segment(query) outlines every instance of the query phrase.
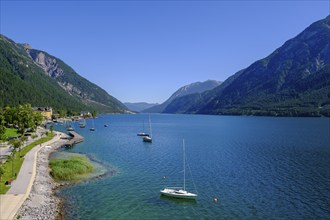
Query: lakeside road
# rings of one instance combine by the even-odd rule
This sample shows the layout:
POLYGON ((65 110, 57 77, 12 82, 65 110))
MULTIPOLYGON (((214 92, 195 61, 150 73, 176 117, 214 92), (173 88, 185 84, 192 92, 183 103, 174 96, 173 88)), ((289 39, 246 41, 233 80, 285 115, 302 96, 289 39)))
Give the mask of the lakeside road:
POLYGON ((12 185, 8 192, 4 195, 0 195, 0 219, 3 220, 13 219, 16 214, 23 203, 28 197, 30 193, 36 176, 37 168, 37 160, 38 152, 42 149, 59 141, 61 137, 61 133, 57 132, 53 139, 40 145, 36 146, 28 152, 25 156, 25 158, 19 173, 16 180, 12 182, 12 185))

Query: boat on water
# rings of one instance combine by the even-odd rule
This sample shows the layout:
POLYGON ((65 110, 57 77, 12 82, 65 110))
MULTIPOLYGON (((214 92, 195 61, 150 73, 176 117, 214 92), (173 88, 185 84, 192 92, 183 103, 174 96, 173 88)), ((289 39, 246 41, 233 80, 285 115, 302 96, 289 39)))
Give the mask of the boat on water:
POLYGON ((69 131, 74 131, 74 128, 70 121, 65 121, 66 126, 66 130, 69 131))
POLYGON ((161 195, 162 195, 175 198, 188 199, 195 199, 197 198, 197 194, 189 192, 186 189, 185 170, 185 160, 186 162, 185 153, 185 144, 183 139, 183 187, 167 187, 160 191, 161 195))
POLYGON ((152 138, 149 136, 144 136, 143 139, 144 142, 152 142, 152 138))
POLYGON ((104 124, 104 127, 108 127, 108 125, 106 124, 104 124))
POLYGON ((84 120, 79 123, 81 125, 78 127, 82 128, 85 128, 86 126, 86 121, 87 120, 83 119, 84 120))
POLYGON ((143 132, 137 133, 137 136, 149 136, 149 134, 145 133, 144 130, 145 130, 144 121, 143 122, 143 132))
POLYGON ((142 132, 141 132, 136 135, 138 136, 149 136, 149 134, 142 132))
POLYGON ((161 194, 166 196, 175 198, 190 199, 195 199, 197 198, 197 194, 191 193, 187 191, 182 189, 183 188, 173 187, 168 187, 161 190, 161 194))
POLYGON ((95 131, 94 120, 93 118, 92 121, 92 127, 88 130, 92 131, 95 131))
POLYGON ((150 135, 143 135, 143 142, 146 142, 151 143, 152 141, 152 134, 151 125, 150 114, 149 117, 149 125, 150 135))

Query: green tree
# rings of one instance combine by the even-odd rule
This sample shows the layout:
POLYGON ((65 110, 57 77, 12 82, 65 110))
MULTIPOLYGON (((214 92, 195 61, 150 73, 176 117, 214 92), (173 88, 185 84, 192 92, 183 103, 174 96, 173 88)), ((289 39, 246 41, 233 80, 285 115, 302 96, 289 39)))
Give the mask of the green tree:
POLYGON ((41 113, 42 112, 34 111, 32 112, 33 116, 33 127, 31 128, 33 132, 34 131, 35 131, 37 126, 41 125, 42 121, 43 121, 43 117, 41 113))
POLYGON ((91 113, 93 118, 95 118, 97 116, 97 112, 94 110, 95 111, 91 111, 93 112, 91 113))
POLYGON ((9 106, 5 107, 5 108, 2 115, 0 112, 0 137, 1 139, 1 129, 3 129, 1 125, 11 124, 15 126, 18 130, 18 134, 19 133, 23 135, 25 133, 26 129, 31 129, 29 130, 35 131, 37 127, 38 126, 42 123, 43 119, 43 117, 41 113, 37 111, 33 111, 31 106, 30 104, 26 104, 24 105, 19 105, 15 107, 11 107, 9 106))
POLYGON ((23 146, 24 144, 28 139, 28 137, 24 136, 23 135, 20 139, 20 140, 22 144, 23 146))
POLYGON ((61 118, 62 118, 66 116, 66 114, 65 110, 61 109, 62 110, 58 110, 58 113, 61 118))
POLYGON ((17 105, 16 111, 16 115, 17 121, 16 125, 18 126, 18 133, 23 134, 25 133, 25 121, 27 121, 26 115, 25 111, 24 106, 20 105, 18 107, 17 105))
POLYGON ((20 139, 14 139, 10 141, 11 146, 12 144, 13 149, 11 153, 12 167, 12 178, 14 178, 14 165, 15 155, 17 151, 18 148, 19 150, 19 154, 20 156, 20 152, 22 144, 22 143, 20 139))
POLYGON ((10 141, 10 145, 14 148, 13 151, 14 152, 18 151, 17 150, 18 148, 20 154, 22 144, 23 144, 21 140, 19 139, 14 139, 10 141))
POLYGON ((6 106, 4 110, 3 115, 5 118, 5 120, 8 126, 8 124, 13 124, 13 109, 11 107, 7 106, 6 106))
POLYGON ((6 132, 5 123, 5 118, 2 112, 0 112, 0 140, 6 139, 5 138, 5 130, 6 132))
POLYGON ((15 126, 18 126, 18 109, 17 107, 13 107, 9 110, 8 115, 8 117, 11 118, 11 122, 6 121, 9 123, 15 126), (10 117, 9 115, 10 113, 10 117))
POLYGON ((73 116, 75 114, 71 111, 73 110, 67 110, 66 115, 69 116, 73 116))
POLYGON ((26 104, 24 105, 20 105, 15 108, 14 107, 11 111, 13 119, 13 123, 18 127, 18 132, 23 135, 25 133, 26 129, 31 129, 33 132, 36 128, 36 127, 42 123, 42 116, 40 112, 36 112, 32 110, 32 108, 30 104, 26 104))
POLYGON ((3 166, 0 166, 0 182, 1 180, 1 179, 5 172, 5 168, 4 170, 3 166))
POLYGON ((54 126, 52 124, 50 127, 51 134, 53 134, 54 128, 54 126))

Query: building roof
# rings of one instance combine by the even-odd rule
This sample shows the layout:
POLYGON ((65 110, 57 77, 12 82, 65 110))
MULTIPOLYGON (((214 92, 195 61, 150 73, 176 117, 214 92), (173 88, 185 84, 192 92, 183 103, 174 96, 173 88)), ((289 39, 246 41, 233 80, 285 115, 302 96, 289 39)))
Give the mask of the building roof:
POLYGON ((32 110, 37 111, 50 111, 53 109, 50 107, 32 107, 32 110))

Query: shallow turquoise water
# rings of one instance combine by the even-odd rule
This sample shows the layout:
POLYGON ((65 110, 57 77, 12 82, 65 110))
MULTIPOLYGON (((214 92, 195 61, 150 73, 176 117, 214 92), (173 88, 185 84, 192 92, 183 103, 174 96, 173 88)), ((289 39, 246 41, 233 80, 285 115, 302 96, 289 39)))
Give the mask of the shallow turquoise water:
POLYGON ((115 174, 103 178, 86 181, 78 185, 65 188, 58 193, 66 199, 66 219, 317 219, 330 219, 330 213, 330 121, 326 118, 290 118, 178 115, 151 115, 153 139, 153 143, 144 143, 136 134, 142 131, 143 121, 148 122, 148 115, 102 115, 94 120, 96 131, 91 133, 87 128, 92 124, 90 119, 86 128, 81 130, 76 123, 76 131, 85 137, 85 141, 69 151, 83 153, 106 164, 109 168, 115 170, 115 174), (186 156, 192 172, 192 177, 187 175, 187 189, 194 191, 194 181, 198 194, 196 202, 176 200, 161 197, 159 192, 164 186, 182 186, 182 138, 186 141, 186 156), (213 202, 214 197, 218 198, 218 203, 213 202), (110 124, 104 128, 103 124, 110 124))

